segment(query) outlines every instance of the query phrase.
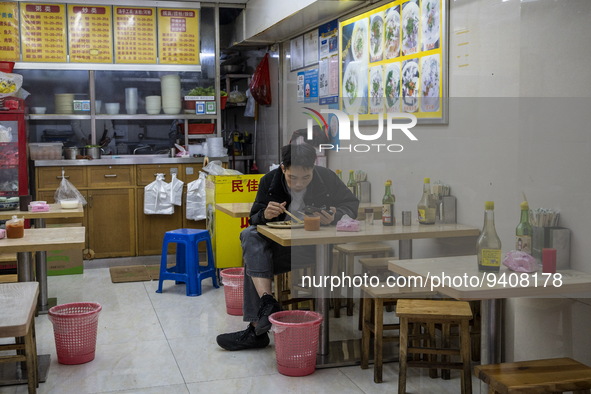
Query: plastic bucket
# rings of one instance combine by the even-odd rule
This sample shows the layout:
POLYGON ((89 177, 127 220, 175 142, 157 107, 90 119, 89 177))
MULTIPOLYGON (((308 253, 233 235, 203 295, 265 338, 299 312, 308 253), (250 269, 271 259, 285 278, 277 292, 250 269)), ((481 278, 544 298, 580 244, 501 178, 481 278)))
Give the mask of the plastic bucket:
POLYGON ((69 365, 86 363, 93 360, 95 355, 98 321, 99 312, 103 309, 100 304, 91 302, 79 302, 60 305, 50 308, 48 314, 53 326, 58 362, 69 365))
POLYGON ((308 311, 292 310, 294 311, 287 311, 277 312, 269 316, 269 320, 273 325, 271 330, 274 334, 277 366, 279 373, 289 376, 304 376, 312 374, 315 370, 316 366, 316 356, 318 347, 320 328, 323 318, 319 313, 308 311))
POLYGON ((239 267, 237 268, 228 268, 221 271, 220 273, 224 287, 224 291, 226 306, 226 310, 229 315, 242 316, 243 314, 243 295, 244 267, 239 267))

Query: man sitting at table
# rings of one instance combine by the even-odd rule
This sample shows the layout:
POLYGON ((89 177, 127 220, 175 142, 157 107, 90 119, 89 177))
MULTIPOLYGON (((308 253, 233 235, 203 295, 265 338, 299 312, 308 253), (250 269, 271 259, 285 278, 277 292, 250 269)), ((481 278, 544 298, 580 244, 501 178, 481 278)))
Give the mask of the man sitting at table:
POLYGON ((327 168, 315 166, 316 154, 315 148, 306 143, 285 145, 281 150, 281 166, 261 178, 256 198, 250 213, 250 226, 241 232, 240 236, 245 270, 243 304, 243 320, 249 322, 246 330, 218 335, 217 340, 218 345, 227 350, 239 350, 266 347, 269 343, 268 331, 272 327, 268 316, 280 310, 279 302, 272 296, 272 275, 290 271, 293 258, 294 264, 309 265, 315 258, 314 247, 307 246, 293 247, 284 247, 257 232, 256 226, 272 222, 287 220, 286 210, 296 215, 303 216, 300 212, 311 206, 324 208, 313 215, 319 216, 322 225, 335 224, 345 214, 352 218, 356 218, 359 202, 336 174, 327 168))

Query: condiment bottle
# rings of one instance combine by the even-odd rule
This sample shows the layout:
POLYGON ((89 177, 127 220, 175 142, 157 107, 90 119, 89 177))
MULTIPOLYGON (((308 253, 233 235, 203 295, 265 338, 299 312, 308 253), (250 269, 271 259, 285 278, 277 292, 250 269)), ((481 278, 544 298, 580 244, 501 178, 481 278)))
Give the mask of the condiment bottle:
POLYGON ((24 219, 22 218, 19 219, 15 214, 10 220, 6 221, 5 225, 6 227, 6 234, 7 238, 24 238, 24 219))
POLYGON ((421 198, 417 206, 418 214, 418 222, 421 224, 434 224, 435 222, 437 207, 436 203, 431 193, 430 178, 424 178, 423 193, 421 198))
POLYGON ((342 181, 342 170, 338 169, 336 169, 335 172, 337 176, 338 176, 341 181, 342 181))
POLYGON ((531 237, 533 232, 531 224, 529 222, 529 206, 527 201, 523 201, 520 205, 521 213, 520 222, 516 228, 516 244, 515 249, 526 253, 531 254, 531 237))
POLYGON ((501 242, 496 232, 494 222, 494 202, 488 200, 485 204, 485 213, 483 230, 477 240, 477 245, 478 267, 479 271, 487 271, 498 272, 501 264, 501 242))
POLYGON ((392 194, 391 189, 392 181, 388 179, 385 183, 385 193, 382 200, 382 224, 385 226, 391 226, 395 225, 395 196, 392 194))
POLYGON ((347 186, 349 189, 353 194, 353 195, 357 196, 357 184, 354 178, 354 170, 350 170, 349 173, 349 178, 347 184, 347 186))

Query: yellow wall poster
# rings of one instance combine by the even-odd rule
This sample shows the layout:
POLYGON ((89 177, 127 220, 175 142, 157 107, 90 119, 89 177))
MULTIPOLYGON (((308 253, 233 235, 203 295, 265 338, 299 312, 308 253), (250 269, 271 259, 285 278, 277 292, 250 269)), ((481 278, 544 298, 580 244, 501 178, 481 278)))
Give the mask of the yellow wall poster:
POLYGON ((342 108, 349 114, 360 114, 359 119, 377 119, 377 115, 392 112, 412 113, 419 119, 429 120, 431 123, 446 122, 444 102, 447 69, 445 32, 446 26, 446 0, 398 0, 341 22, 339 26, 341 65, 342 108))
POLYGON ((112 27, 111 6, 85 5, 78 5, 70 4, 68 6, 69 32, 68 36, 70 53, 70 62, 81 63, 113 63, 112 35, 112 27))
POLYGON ((194 9, 170 9, 158 8, 158 49, 160 58, 159 64, 199 64, 199 11, 194 9))
POLYGON ((20 61, 20 48, 18 22, 18 3, 14 2, 0 2, 0 61, 20 61))
POLYGON ((65 7, 61 4, 25 3, 20 3, 20 19, 22 50, 22 61, 29 62, 67 62, 66 22, 65 7))
POLYGON ((115 58, 117 63, 134 63, 155 64, 157 60, 156 31, 156 8, 142 7, 120 7, 114 6, 114 18, 115 58))

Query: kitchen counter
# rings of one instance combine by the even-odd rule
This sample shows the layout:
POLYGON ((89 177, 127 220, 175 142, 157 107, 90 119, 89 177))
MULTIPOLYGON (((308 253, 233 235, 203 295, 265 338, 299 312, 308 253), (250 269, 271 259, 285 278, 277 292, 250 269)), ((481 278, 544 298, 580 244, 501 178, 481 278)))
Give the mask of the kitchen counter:
MULTIPOLYGON (((160 155, 104 155, 99 159, 89 160, 85 159, 75 160, 34 160, 35 167, 70 166, 86 166, 109 165, 125 165, 148 164, 184 164, 203 163, 205 157, 188 157, 184 158, 176 157, 172 158, 165 154, 160 155)), ((209 162, 216 160, 224 162, 228 162, 228 157, 210 157, 209 162)))

